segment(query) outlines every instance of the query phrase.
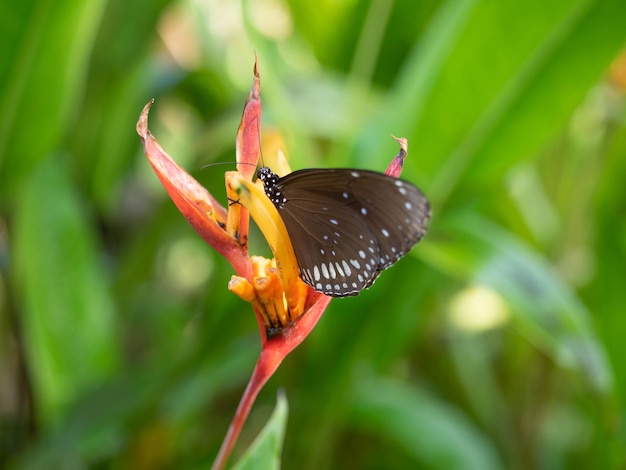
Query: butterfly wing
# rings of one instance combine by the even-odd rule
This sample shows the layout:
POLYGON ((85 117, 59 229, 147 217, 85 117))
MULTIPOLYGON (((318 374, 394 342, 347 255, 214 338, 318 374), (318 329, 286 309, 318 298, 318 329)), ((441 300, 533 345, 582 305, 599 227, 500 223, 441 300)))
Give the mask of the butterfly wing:
POLYGON ((430 206, 427 199, 419 189, 411 183, 376 172, 350 170, 350 175, 355 177, 348 183, 350 193, 355 196, 356 202, 353 207, 359 211, 376 237, 380 251, 380 270, 387 268, 393 264, 404 255, 426 234, 430 217, 430 206))
POLYGON ((341 169, 307 169, 294 172, 280 179, 276 186, 287 202, 277 207, 291 239, 300 270, 300 278, 315 289, 331 296, 355 295, 372 284, 382 270, 390 266, 409 250, 426 233, 430 212, 428 202, 421 192, 411 184, 380 173, 361 170, 341 169))

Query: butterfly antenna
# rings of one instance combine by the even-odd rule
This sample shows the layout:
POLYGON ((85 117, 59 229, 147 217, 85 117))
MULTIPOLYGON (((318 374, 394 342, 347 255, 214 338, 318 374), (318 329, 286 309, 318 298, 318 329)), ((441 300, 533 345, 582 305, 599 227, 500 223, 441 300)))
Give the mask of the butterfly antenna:
POLYGON ((256 116, 257 126, 257 137, 258 141, 259 153, 260 158, 262 167, 266 167, 265 166, 262 149, 261 140, 261 128, 260 130, 261 125, 260 123, 259 116, 256 116))
POLYGON ((251 163, 243 162, 236 163, 238 162, 213 162, 204 165, 199 168, 201 169, 205 169, 209 167, 220 165, 235 165, 242 164, 246 165, 255 166, 255 167, 257 166, 251 163))

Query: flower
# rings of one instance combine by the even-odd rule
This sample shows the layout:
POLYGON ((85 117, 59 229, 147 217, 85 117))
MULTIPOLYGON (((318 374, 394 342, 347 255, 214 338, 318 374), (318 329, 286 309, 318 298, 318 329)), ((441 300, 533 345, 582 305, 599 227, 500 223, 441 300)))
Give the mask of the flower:
MULTIPOLYGON (((229 283, 228 289, 252 305, 259 327, 261 338, 261 352, 250 380, 240 402, 213 467, 219 469, 224 467, 258 393, 286 356, 309 335, 332 298, 314 290, 299 279, 297 261, 285 226, 277 210, 260 186, 252 182, 260 152, 260 126, 261 118, 260 77, 255 60, 253 84, 245 104, 236 139, 236 152, 237 170, 225 173, 227 196, 231 202, 227 208, 222 207, 212 195, 169 157, 148 130, 148 114, 153 100, 145 106, 137 123, 137 131, 142 141, 145 155, 178 209, 203 239, 230 262, 236 274, 229 283), (248 255, 249 214, 256 221, 275 257, 271 259, 248 255)), ((401 147, 401 151, 387 168, 387 174, 399 177, 406 152, 406 139, 396 139, 401 147)))

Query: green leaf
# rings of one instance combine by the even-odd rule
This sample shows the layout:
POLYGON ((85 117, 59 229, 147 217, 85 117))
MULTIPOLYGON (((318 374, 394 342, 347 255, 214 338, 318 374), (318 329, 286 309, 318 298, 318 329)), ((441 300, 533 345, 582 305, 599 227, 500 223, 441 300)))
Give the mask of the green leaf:
POLYGON ((596 335, 590 313, 569 287, 560 280, 543 257, 526 245, 518 238, 475 214, 465 212, 440 223, 435 229, 446 236, 437 245, 425 244, 422 254, 450 276, 466 281, 490 287, 499 293, 512 307, 517 323, 530 341, 541 348, 563 367, 578 370, 595 389, 602 393, 608 393, 613 383, 612 373, 606 359, 606 354, 596 335))
POLYGON ((19 186, 20 180, 61 143, 81 94, 87 77, 90 51, 106 1, 100 0, 85 2, 81 0, 69 0, 61 2, 46 0, 35 0, 28 2, 12 2, 2 7, 3 16, 11 19, 12 28, 2 28, 2 44, 12 44, 4 50, 7 74, 0 74, 0 167, 3 171, 0 186, 3 192, 19 186))
POLYGON ((89 225, 89 217, 63 168, 62 159, 56 159, 42 166, 23 189, 23 196, 17 211, 13 235, 15 257, 14 263, 17 285, 22 302, 20 306, 23 334, 39 412, 45 422, 55 421, 81 392, 98 384, 116 369, 118 344, 115 332, 115 308, 107 286, 108 282, 102 268, 93 225, 89 225))
POLYGON ((444 4, 409 58, 389 101, 382 106, 387 121, 381 123, 378 115, 370 133, 362 133, 366 142, 359 145, 359 162, 364 152, 371 159, 385 154, 385 133, 408 136, 412 153, 420 158, 416 166, 423 181, 429 181, 428 193, 436 204, 448 197, 458 184, 499 183, 499 178, 515 163, 535 156, 564 126, 588 91, 601 77, 626 40, 623 19, 626 15, 626 2, 615 0, 558 0, 549 2, 516 0, 510 2, 454 1, 444 4))
POLYGON ((272 415, 263 429, 242 457, 233 468, 233 470, 280 469, 281 454, 288 414, 288 405, 285 393, 279 390, 277 404, 272 415))
MULTIPOLYGON (((626 176, 626 126, 622 125, 607 148, 602 171, 595 183, 594 217, 591 223, 596 231, 593 251, 596 258, 595 275, 590 285, 586 290, 586 301, 591 306, 596 306, 598 313, 596 320, 610 357, 616 375, 617 391, 620 395, 621 403, 626 403, 626 343, 623 338, 626 327, 626 316, 624 310, 623 282, 626 277, 626 219, 621 216, 626 205, 626 193, 623 188, 626 176)), ((622 113, 618 118, 622 123, 626 122, 626 108, 622 108, 622 113)))
POLYGON ((353 414, 352 418, 357 426, 399 446, 420 465, 429 468, 464 469, 470 468, 486 470, 504 468, 493 445, 480 429, 474 426, 462 412, 422 389, 394 380, 375 377, 369 377, 356 382, 352 406, 353 414))

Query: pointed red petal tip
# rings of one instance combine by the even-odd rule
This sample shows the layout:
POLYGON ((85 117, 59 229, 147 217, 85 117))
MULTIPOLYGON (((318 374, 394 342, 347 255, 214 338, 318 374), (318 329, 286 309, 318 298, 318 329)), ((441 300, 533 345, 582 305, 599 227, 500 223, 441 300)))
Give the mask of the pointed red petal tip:
POLYGON ((392 137, 400 146, 400 151, 394 158, 387 168, 385 172, 387 175, 392 176, 397 178, 401 175, 403 168, 404 161, 407 155, 408 151, 408 142, 406 138, 398 138, 392 135, 392 137))
POLYGON ((255 51, 254 57, 255 55, 255 60, 253 68, 253 74, 254 78, 253 81, 253 85, 250 92, 250 97, 256 99, 260 99, 260 75, 258 61, 258 57, 255 51))
POLYGON ((137 122, 136 126, 136 130, 138 134, 141 138, 143 142, 150 133, 148 129, 148 115, 151 107, 154 102, 154 99, 151 99, 144 107, 137 122))
POLYGON ((260 77, 258 67, 258 61, 255 54, 254 76, 253 83, 246 101, 239 126, 237 131, 236 142, 236 152, 237 170, 247 178, 251 180, 255 172, 255 168, 258 162, 260 154, 261 116, 260 77))

